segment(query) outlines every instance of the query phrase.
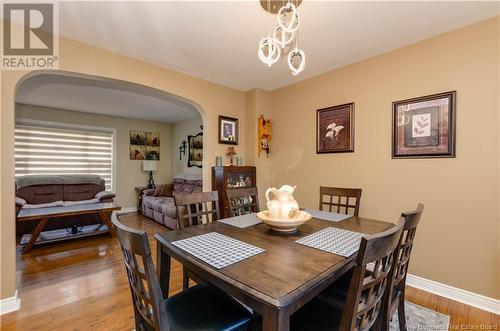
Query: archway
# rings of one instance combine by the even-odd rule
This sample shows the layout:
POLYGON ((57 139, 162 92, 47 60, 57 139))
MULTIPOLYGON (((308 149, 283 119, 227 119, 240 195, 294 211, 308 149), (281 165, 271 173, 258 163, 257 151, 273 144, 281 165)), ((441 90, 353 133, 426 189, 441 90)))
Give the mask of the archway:
MULTIPOLYGON (((21 102, 26 105, 45 107, 45 109, 53 109, 64 112, 68 115, 76 111, 85 114, 101 113, 99 116, 105 116, 109 115, 123 117, 129 117, 118 112, 116 104, 112 104, 108 109, 104 108, 104 111, 99 111, 100 104, 96 105, 91 102, 92 96, 98 99, 103 97, 98 93, 111 93, 113 97, 127 99, 120 104, 125 107, 128 102, 132 102, 133 98, 142 98, 135 104, 143 102, 144 108, 136 114, 128 114, 134 119, 152 119, 147 117, 163 116, 162 111, 167 112, 167 108, 170 107, 196 112, 201 118, 202 123, 205 114, 200 106, 194 102, 167 92, 147 86, 110 78, 60 71, 42 71, 29 74, 23 77, 17 85, 15 92, 16 114, 21 102), (153 110, 160 112, 159 114, 145 111, 149 98, 161 104, 153 110), (83 110, 77 107, 82 104, 83 110)), ((113 163, 119 166, 128 160, 128 153, 130 147, 126 146, 126 153, 123 152, 124 139, 128 139, 128 132, 135 128, 131 127, 126 127, 127 138, 122 130, 120 140, 122 141, 120 146, 121 154, 121 162, 114 157, 116 144, 113 147, 113 163), (127 158, 125 159, 123 154, 127 154, 127 158)), ((40 171, 48 171, 48 175, 57 172, 56 166, 51 166, 52 170, 41 170, 40 162, 46 167, 47 160, 42 162, 38 160, 32 161, 29 156, 23 155, 24 159, 20 158, 24 164, 32 163, 36 163, 36 166, 30 166, 40 171)), ((44 121, 46 116, 42 117, 42 121, 35 116, 27 116, 28 120, 30 119, 39 125, 58 124, 48 116, 48 120, 53 122, 44 121)), ((172 162, 176 147, 171 146, 170 155, 164 155, 165 162, 172 162)), ((124 175, 125 171, 121 171, 122 175, 117 177, 117 181, 131 178, 130 173, 127 168, 127 174, 124 175)), ((169 119, 177 118, 181 116, 168 110, 172 113, 167 114, 169 119)), ((68 120, 60 120, 62 127, 68 128, 68 120)), ((70 128, 77 127, 74 119, 69 121, 70 128)), ((22 166, 18 167, 18 159, 16 154, 16 176, 22 166)), ((172 137, 162 136, 161 141, 166 140, 169 144, 172 137)), ((134 191, 134 185, 127 185, 127 191, 134 191)), ((101 123, 96 123, 96 128, 102 128, 107 125, 101 123)), ((133 203, 124 204, 120 203, 121 206, 130 208, 133 203)), ((205 187, 209 180, 205 174, 204 179, 205 187)), ((83 127, 88 128, 88 123, 83 122, 83 127)), ((208 158, 204 157, 202 162, 206 164, 208 158)), ((16 147, 18 143, 17 130, 16 130, 16 147)), ((177 173, 170 173, 167 177, 171 177, 177 173)), ((41 109, 32 109, 37 113, 41 109)), ((20 123, 28 126, 31 123, 20 123)), ((119 140, 114 136, 113 141, 119 140)), ((58 148, 55 144, 52 148, 58 148)), ((112 182, 116 182, 114 176, 112 182)), ((119 173, 116 170, 112 173, 119 173)), ((30 112, 25 111, 25 115, 30 112)), ((43 158, 48 158, 46 154, 43 158)), ((57 159, 50 161, 60 161, 57 159)), ((26 170, 30 167, 25 166, 26 170)), ((108 176, 107 180, 111 182, 108 176)), ((18 119, 16 115, 16 123, 18 119)), ((121 130, 113 126, 117 130, 121 130)), ((203 139, 207 139, 204 135, 203 139)), ((186 161, 186 153, 184 153, 186 161)))

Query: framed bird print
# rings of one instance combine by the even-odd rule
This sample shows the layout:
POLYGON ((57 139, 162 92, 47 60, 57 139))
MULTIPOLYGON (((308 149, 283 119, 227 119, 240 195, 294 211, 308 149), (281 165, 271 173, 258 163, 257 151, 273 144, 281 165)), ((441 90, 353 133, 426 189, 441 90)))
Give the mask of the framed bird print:
POLYGON ((350 103, 317 110, 316 119, 316 154, 329 153, 354 152, 354 103, 350 103))
POLYGON ((393 102, 392 158, 444 158, 455 157, 455 106, 456 92, 453 91, 393 102))

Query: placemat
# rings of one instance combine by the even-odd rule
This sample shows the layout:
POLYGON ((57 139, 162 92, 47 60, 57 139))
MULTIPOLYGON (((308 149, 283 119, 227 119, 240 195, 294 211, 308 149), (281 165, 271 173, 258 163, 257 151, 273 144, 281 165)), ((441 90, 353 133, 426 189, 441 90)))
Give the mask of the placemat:
POLYGON ((218 269, 220 269, 243 260, 252 256, 256 255, 265 251, 264 249, 257 247, 221 234, 216 232, 211 232, 209 233, 188 238, 172 242, 172 244, 201 260, 218 269))
POLYGON ((317 210, 313 209, 304 209, 304 211, 305 211, 312 215, 312 217, 320 219, 334 222, 338 222, 346 219, 352 217, 352 215, 341 214, 337 213, 330 212, 317 210))
POLYGON ((356 232, 330 227, 329 227, 297 240, 296 242, 303 245, 346 257, 348 257, 355 253, 359 250, 361 239, 364 234, 356 232))
POLYGON ((258 217, 257 219, 256 213, 250 213, 252 214, 247 214, 239 216, 223 219, 219 220, 218 222, 224 223, 230 225, 240 228, 244 228, 258 224, 262 223, 262 222, 258 217))

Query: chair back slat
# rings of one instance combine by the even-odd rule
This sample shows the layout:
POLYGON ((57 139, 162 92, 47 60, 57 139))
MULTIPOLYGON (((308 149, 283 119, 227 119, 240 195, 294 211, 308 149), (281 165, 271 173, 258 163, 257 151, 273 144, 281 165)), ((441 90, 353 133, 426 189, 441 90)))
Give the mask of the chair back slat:
POLYGON ((112 214, 112 221, 115 228, 124 258, 124 262, 131 291, 136 325, 136 330, 143 330, 150 329, 162 331, 167 331, 169 329, 163 297, 152 259, 151 252, 146 232, 130 228, 124 225, 117 219, 116 215, 112 214))
POLYGON ((397 285, 405 281, 408 269, 412 249, 418 224, 424 208, 423 204, 419 203, 416 210, 409 212, 404 212, 400 215, 404 221, 404 225, 397 251, 397 257, 394 272, 394 276, 393 285, 397 285))
POLYGON ((390 272, 393 267, 395 259, 395 250, 398 244, 403 225, 400 221, 397 225, 381 233, 374 235, 366 236, 362 238, 358 254, 345 305, 344 312, 341 319, 340 330, 345 331, 349 330, 364 331, 369 330, 374 324, 378 317, 382 307, 384 297, 389 281, 390 272), (366 269, 368 264, 373 265, 373 270, 366 269))
POLYGON ((246 214, 259 212, 260 210, 258 195, 258 191, 256 187, 249 188, 245 188, 229 189, 225 192, 228 200, 229 212, 232 217, 246 214))
POLYGON ((352 215, 357 216, 359 215, 360 201, 361 199, 362 189, 350 188, 326 187, 320 187, 320 191, 319 210, 325 210, 330 212, 334 212, 348 214, 352 211, 352 215), (325 201, 325 197, 327 198, 325 201))
POLYGON ((178 220, 178 227, 183 228, 186 222, 191 226, 204 223, 209 223, 220 219, 219 203, 218 198, 218 191, 212 191, 210 192, 201 192, 188 194, 176 195, 174 198, 177 208, 178 220))

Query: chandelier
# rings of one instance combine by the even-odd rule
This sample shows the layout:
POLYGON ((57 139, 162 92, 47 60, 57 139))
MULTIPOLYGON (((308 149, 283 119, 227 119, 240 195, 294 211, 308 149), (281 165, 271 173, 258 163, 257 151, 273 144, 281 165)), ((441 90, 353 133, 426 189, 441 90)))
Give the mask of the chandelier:
POLYGON ((261 61, 270 67, 278 61, 282 55, 286 56, 289 68, 291 69, 293 75, 296 76, 305 69, 305 54, 303 50, 298 48, 298 30, 300 25, 300 21, 297 8, 303 0, 260 0, 261 6, 268 12, 272 14, 276 14, 277 24, 273 29, 269 26, 268 35, 259 41, 258 56, 261 61))

